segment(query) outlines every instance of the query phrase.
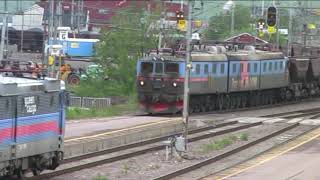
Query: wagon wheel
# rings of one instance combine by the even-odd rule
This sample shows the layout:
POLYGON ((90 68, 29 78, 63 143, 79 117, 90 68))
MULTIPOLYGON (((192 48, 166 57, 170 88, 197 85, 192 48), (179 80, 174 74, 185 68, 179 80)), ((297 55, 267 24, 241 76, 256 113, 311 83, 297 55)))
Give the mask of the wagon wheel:
POLYGON ((24 179, 25 177, 25 171, 21 169, 20 169, 16 171, 16 174, 19 179, 24 179))
POLYGON ((218 110, 222 111, 221 110, 223 109, 223 98, 222 97, 218 97, 218 110))
POLYGON ((36 168, 35 168, 31 170, 33 171, 32 172, 34 176, 39 176, 41 172, 42 171, 36 168))
POLYGON ((78 85, 80 81, 80 78, 76 75, 74 74, 70 74, 67 79, 68 84, 71 85, 78 85))
POLYGON ((244 95, 241 99, 241 108, 245 108, 247 103, 247 101, 246 103, 247 99, 244 95))

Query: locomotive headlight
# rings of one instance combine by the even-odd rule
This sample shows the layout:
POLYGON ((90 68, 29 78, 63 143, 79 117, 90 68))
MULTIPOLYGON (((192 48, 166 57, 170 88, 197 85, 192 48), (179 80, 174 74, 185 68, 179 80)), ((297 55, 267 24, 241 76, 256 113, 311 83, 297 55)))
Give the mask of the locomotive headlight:
POLYGON ((172 85, 174 86, 172 87, 177 87, 177 83, 175 82, 174 81, 172 85))
POLYGON ((145 84, 144 81, 140 81, 140 85, 143 86, 145 84))

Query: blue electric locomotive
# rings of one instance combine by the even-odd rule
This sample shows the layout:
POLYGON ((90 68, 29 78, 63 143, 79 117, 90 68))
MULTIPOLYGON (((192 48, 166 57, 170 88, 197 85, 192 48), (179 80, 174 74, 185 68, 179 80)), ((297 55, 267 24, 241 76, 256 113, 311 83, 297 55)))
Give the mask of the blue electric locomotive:
MULTIPOLYGON (((288 59, 281 52, 272 52, 252 50, 225 51, 224 47, 207 46, 206 48, 198 51, 193 51, 191 55, 192 59, 192 68, 190 76, 190 101, 189 108, 191 112, 209 111, 214 110, 243 107, 276 102, 288 98, 288 94, 292 94, 289 85, 288 59)), ((149 113, 175 113, 182 110, 183 98, 183 87, 185 68, 185 61, 184 56, 174 55, 170 53, 161 52, 159 53, 151 53, 149 56, 139 60, 137 64, 137 84, 138 98, 142 109, 149 113)))
POLYGON ((25 172, 30 171, 37 176, 42 170, 49 169, 55 169, 59 164, 63 158, 63 146, 65 119, 64 110, 65 102, 64 84, 59 80, 47 78, 43 79, 34 79, 19 77, 8 77, 0 75, 0 164, 0 177, 16 175, 21 178, 25 172))

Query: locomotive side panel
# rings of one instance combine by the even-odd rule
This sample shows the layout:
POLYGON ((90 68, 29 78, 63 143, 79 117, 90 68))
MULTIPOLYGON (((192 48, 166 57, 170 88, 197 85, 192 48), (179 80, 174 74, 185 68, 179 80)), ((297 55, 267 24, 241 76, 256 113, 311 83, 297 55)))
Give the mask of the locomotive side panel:
POLYGON ((209 94, 222 92, 226 92, 227 90, 227 63, 225 62, 194 62, 190 80, 190 90, 191 94, 209 94))
MULTIPOLYGON (((13 99, 9 97, 1 97, 0 100, 0 161, 5 161, 11 159, 11 145, 13 144, 14 138, 14 114, 15 110, 13 104, 13 99)), ((1 167, 1 162, 0 165, 1 167)))
POLYGON ((59 106, 59 95, 56 91, 55 93, 49 93, 33 94, 21 96, 17 98, 17 131, 16 135, 17 147, 17 157, 21 157, 30 156, 46 152, 57 151, 59 148, 59 136, 61 132, 59 123, 60 119, 59 106))
POLYGON ((258 61, 230 61, 229 74, 229 92, 235 92, 242 91, 255 90, 259 89, 260 78, 260 62, 258 61))
POLYGON ((287 87, 289 84, 288 73, 287 69, 286 64, 287 63, 285 59, 278 59, 274 60, 262 60, 261 63, 261 80, 260 89, 269 89, 276 88, 287 87))

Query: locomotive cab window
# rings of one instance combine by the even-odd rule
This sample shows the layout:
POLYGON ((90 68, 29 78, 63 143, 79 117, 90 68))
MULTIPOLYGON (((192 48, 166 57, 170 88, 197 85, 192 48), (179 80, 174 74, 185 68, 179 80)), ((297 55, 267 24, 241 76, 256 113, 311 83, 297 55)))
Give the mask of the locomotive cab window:
POLYGON ((278 62, 275 62, 275 65, 274 70, 277 71, 278 69, 278 62))
POLYGON ((179 71, 179 64, 175 63, 166 63, 165 66, 165 73, 177 73, 178 75, 179 71))
POLYGON ((155 73, 160 74, 164 73, 163 72, 163 64, 161 63, 156 63, 155 66, 156 64, 155 69, 155 73))
POLYGON ((151 62, 142 62, 141 65, 141 73, 144 74, 149 74, 153 72, 153 63, 151 62))

